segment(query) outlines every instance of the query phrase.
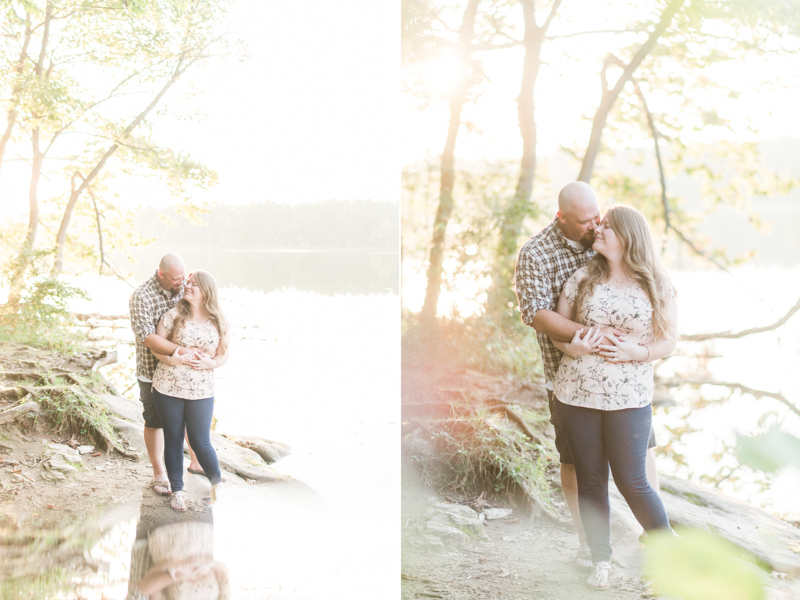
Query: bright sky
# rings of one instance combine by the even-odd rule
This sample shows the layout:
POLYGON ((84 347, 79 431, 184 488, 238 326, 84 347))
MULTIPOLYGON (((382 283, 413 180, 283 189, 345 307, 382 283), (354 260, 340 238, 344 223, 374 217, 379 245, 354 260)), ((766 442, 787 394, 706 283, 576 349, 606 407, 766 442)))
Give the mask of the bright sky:
MULTIPOLYGON (((630 33, 585 35, 546 42, 541 55, 545 63, 540 72, 535 96, 539 139, 538 150, 541 155, 553 155, 561 145, 586 147, 592 122, 583 117, 592 116, 600 100, 599 64, 609 50, 640 42, 642 38, 630 33)), ((795 56, 770 56, 746 62, 736 61, 715 66, 713 74, 723 84, 722 97, 726 87, 744 91, 738 99, 723 98, 716 103, 720 116, 737 120, 737 135, 752 136, 746 126, 753 123, 759 130, 757 139, 787 137, 800 138, 800 89, 795 56), (768 82, 772 82, 771 91, 766 91, 768 82)), ((479 53, 487 79, 477 100, 466 105, 463 118, 473 126, 472 131, 462 127, 457 144, 457 159, 468 160, 493 159, 519 159, 521 147, 516 108, 524 50, 517 48, 479 53)), ((402 164, 410 164, 427 157, 436 159, 442 152, 449 116, 449 108, 444 100, 435 100, 424 110, 419 109, 419 98, 403 93, 401 159, 402 164)), ((552 36, 583 31, 625 28, 635 8, 620 0, 608 2, 564 3, 550 30, 552 36), (615 10, 609 9, 609 4, 618 5, 615 10)), ((648 100, 651 110, 657 112, 678 100, 664 93, 654 93, 648 100)), ((438 65, 431 65, 430 88, 444 81, 437 74, 438 65)), ((720 128, 714 131, 707 129, 694 140, 703 140, 709 135, 724 135, 720 128)), ((517 23, 516 39, 522 38, 522 23, 517 23)), ((462 14, 455 13, 454 29, 458 26, 462 14)), ((521 9, 515 14, 521 22, 521 9)))
MULTIPOLYGON (((202 113, 206 118, 187 120, 158 116, 152 119, 154 136, 164 145, 187 152, 219 173, 220 183, 208 192, 198 192, 197 198, 227 204, 270 200, 289 204, 328 199, 360 199, 399 201, 399 129, 394 115, 399 111, 399 11, 395 3, 370 0, 284 2, 277 0, 235 0, 227 28, 233 37, 245 40, 252 58, 244 64, 231 60, 219 60, 203 68, 190 70, 165 98, 166 104, 182 113, 202 113), (183 106, 181 98, 190 85, 202 91, 183 106)), ((0 178, 0 212, 28 216, 27 188, 31 169, 20 162, 6 164, 0 178)), ((118 200, 119 204, 166 204, 173 201, 160 184, 147 182, 126 183, 118 200)), ((64 183, 43 181, 39 199, 65 194, 64 183)))

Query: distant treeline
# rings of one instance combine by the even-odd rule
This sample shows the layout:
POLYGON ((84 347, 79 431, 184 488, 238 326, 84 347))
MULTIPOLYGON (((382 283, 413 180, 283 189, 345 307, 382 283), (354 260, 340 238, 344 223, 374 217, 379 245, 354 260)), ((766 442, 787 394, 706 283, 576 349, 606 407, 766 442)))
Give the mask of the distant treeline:
POLYGON ((138 233, 150 238, 155 238, 158 246, 210 246, 218 248, 279 247, 304 248, 324 247, 343 248, 399 248, 399 204, 362 200, 328 200, 319 202, 285 205, 269 202, 235 206, 213 206, 210 214, 200 216, 208 225, 198 226, 191 224, 187 218, 176 215, 171 211, 165 216, 178 226, 170 228, 158 215, 165 213, 153 207, 144 208, 137 214, 135 227, 138 233))

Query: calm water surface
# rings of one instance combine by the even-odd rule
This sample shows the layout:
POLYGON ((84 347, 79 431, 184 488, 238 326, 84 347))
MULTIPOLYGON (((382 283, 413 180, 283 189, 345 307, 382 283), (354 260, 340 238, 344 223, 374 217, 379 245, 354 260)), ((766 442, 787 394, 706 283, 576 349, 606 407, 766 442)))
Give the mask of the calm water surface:
MULTIPOLYGON (((294 252, 223 253, 208 260, 207 253, 182 250, 188 270, 206 268, 219 279, 223 306, 232 324, 231 359, 217 372, 215 417, 217 432, 258 436, 291 444, 294 453, 274 466, 281 472, 305 483, 324 499, 312 509, 297 506, 291 497, 258 493, 257 488, 232 489, 214 509, 216 556, 230 567, 236 598, 373 598, 398 596, 399 523, 399 304, 396 253, 314 253, 294 252), (324 273, 317 292, 303 265, 313 264, 312 272, 324 273), (275 277, 269 277, 262 268, 268 262, 275 277)), ((126 314, 131 287, 122 282, 83 275, 76 281, 91 292, 92 300, 75 304, 75 311, 126 314)), ((151 275, 161 252, 149 247, 135 273, 139 282, 151 275)), ((120 346, 121 361, 130 363, 132 346, 120 346)))

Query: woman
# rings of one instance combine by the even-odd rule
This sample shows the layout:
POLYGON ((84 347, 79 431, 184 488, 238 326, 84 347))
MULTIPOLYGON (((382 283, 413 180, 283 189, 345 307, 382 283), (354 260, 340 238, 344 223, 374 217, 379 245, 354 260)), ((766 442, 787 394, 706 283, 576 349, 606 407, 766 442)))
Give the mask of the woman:
POLYGON ((156 333, 183 347, 196 350, 195 356, 188 360, 177 355, 167 356, 153 352, 159 360, 153 379, 153 397, 164 431, 164 458, 171 489, 171 507, 179 512, 187 510, 183 496, 183 440, 185 431, 201 465, 211 484, 211 501, 215 501, 221 476, 216 453, 210 442, 210 429, 214 405, 214 369, 227 361, 228 333, 228 322, 220 309, 216 281, 207 271, 196 271, 189 277, 185 286, 183 299, 173 308, 163 315, 156 328, 156 333))
POLYGON ((651 406, 654 390, 652 361, 671 354, 676 342, 677 307, 671 284, 654 250, 648 225, 643 215, 632 207, 616 206, 607 211, 595 233, 593 249, 598 253, 585 267, 576 271, 564 286, 557 308, 558 313, 589 327, 579 331, 569 344, 553 341, 564 353, 555 381, 556 408, 558 419, 574 459, 578 483, 580 513, 592 555, 593 567, 586 585, 599 590, 608 589, 611 563, 608 492, 608 468, 636 518, 646 531, 670 528, 660 495, 647 483, 645 461, 652 416, 651 406), (595 328, 612 328, 625 334, 605 337, 595 328))

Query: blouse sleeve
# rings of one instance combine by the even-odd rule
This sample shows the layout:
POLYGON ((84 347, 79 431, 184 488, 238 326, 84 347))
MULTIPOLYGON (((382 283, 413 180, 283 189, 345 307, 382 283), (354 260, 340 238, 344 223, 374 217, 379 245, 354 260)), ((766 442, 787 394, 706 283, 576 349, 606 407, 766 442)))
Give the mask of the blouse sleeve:
POLYGON ((177 312, 175 308, 169 310, 162 315, 161 320, 167 332, 170 332, 173 326, 175 317, 177 312))
POLYGON ((577 297, 579 284, 586 274, 585 268, 581 268, 572 274, 565 284, 563 289, 570 306, 573 306, 577 297))

